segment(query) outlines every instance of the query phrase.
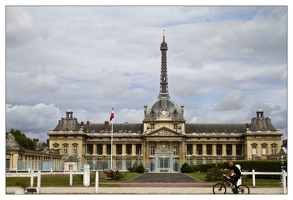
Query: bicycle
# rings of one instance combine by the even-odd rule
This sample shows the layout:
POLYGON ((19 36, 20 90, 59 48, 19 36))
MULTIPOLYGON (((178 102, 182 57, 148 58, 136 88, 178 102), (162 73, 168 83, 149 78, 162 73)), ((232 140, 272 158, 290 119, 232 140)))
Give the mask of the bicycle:
MULTIPOLYGON (((230 178, 229 178, 225 176, 224 177, 224 178, 222 182, 220 183, 216 183, 213 187, 213 193, 216 194, 226 194, 227 188, 226 190, 225 182, 228 186, 228 188, 230 188, 231 182, 230 178)), ((248 186, 243 184, 238 185, 240 186, 235 185, 237 186, 233 189, 231 188, 233 193, 236 194, 249 194, 250 192, 250 190, 248 186)))

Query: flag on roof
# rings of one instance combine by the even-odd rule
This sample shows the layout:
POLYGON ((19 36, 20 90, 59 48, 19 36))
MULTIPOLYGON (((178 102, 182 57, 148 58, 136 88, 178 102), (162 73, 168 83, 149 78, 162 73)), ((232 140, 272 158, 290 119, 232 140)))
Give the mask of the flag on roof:
POLYGON ((114 118, 114 114, 113 105, 112 107, 112 111, 110 117, 110 121, 114 118))

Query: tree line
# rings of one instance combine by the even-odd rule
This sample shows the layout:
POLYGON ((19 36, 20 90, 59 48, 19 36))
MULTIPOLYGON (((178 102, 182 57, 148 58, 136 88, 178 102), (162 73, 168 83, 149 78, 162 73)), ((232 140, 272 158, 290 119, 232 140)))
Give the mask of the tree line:
POLYGON ((16 130, 12 129, 8 132, 6 132, 6 138, 9 133, 13 135, 14 136, 17 143, 24 148, 28 150, 36 150, 36 145, 32 139, 27 137, 26 135, 19 130, 16 130))

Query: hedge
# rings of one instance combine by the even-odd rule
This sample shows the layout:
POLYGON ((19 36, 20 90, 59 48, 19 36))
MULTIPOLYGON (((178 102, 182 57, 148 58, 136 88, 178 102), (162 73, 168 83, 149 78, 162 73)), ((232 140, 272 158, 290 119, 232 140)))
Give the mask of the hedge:
MULTIPOLYGON (((283 168, 286 172, 287 170, 287 161, 273 160, 240 160, 238 161, 234 161, 233 160, 234 164, 239 164, 241 167, 242 171, 248 172, 252 172, 253 168, 256 172, 281 172, 283 168)), ((208 164, 196 165, 200 172, 207 172, 207 170, 213 167, 217 164, 220 169, 228 169, 229 167, 228 162, 224 162, 220 163, 215 163, 208 164)), ((256 175, 260 178, 269 178, 274 179, 279 177, 275 175, 256 175)))

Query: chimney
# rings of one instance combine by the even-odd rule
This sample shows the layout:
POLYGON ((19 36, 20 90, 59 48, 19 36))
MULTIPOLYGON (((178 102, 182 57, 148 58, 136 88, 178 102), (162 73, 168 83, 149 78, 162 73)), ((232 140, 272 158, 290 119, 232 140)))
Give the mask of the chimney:
POLYGON ((89 132, 89 123, 91 122, 87 121, 86 128, 86 132, 89 132))
POLYGON ((251 118, 251 123, 254 123, 254 119, 256 118, 251 118))
POLYGON ((105 132, 109 132, 109 121, 105 121, 104 126, 104 130, 105 132))

